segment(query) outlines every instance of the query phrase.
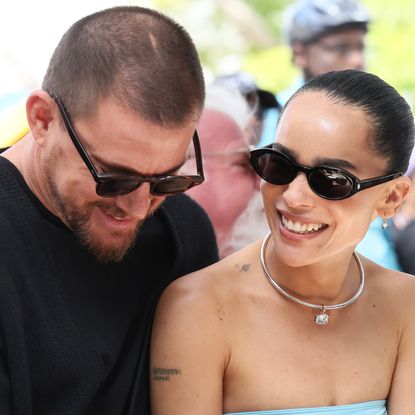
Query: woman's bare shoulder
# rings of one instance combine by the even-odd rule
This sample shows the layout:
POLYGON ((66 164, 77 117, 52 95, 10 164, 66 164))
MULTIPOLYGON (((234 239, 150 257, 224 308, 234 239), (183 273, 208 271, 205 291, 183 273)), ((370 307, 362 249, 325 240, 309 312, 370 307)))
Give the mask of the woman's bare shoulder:
POLYGON ((169 308, 187 309, 191 309, 202 314, 218 308, 218 304, 224 304, 228 302, 229 296, 234 296, 235 292, 239 286, 238 282, 240 278, 246 276, 255 271, 258 266, 258 260, 259 244, 255 243, 221 260, 216 263, 204 268, 181 277, 172 282, 166 289, 160 298, 159 308, 168 305, 169 308))
POLYGON ((372 275, 375 278, 381 278, 383 283, 398 284, 409 284, 409 286, 415 284, 415 276, 397 270, 386 268, 366 258, 361 256, 365 272, 365 274, 369 276, 369 279, 372 275))
POLYGON ((198 288, 202 288, 206 289, 221 286, 234 277, 234 275, 242 271, 248 271, 252 268, 252 264, 258 262, 259 254, 259 243, 256 242, 209 266, 193 272, 179 278, 169 285, 169 289, 178 290, 182 290, 198 288))
POLYGON ((415 308, 415 276, 395 270, 385 268, 369 260, 364 259, 364 266, 367 277, 367 284, 370 288, 372 292, 389 302, 400 308, 405 307, 415 308))

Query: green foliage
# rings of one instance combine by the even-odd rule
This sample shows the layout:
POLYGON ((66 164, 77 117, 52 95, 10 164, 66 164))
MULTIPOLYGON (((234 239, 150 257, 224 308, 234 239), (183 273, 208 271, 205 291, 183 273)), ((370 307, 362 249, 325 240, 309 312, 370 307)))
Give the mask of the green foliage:
POLYGON ((267 28, 272 31, 276 35, 276 39, 280 39, 282 17, 282 13, 287 5, 291 3, 291 0, 245 0, 245 3, 251 7, 261 16, 267 24, 267 28))
POLYGON ((413 39, 415 39, 415 26, 412 24, 415 16, 415 3, 411 0, 396 0, 392 3, 385 0, 366 0, 365 4, 371 12, 373 19, 368 36, 368 50, 367 69, 371 72, 377 74, 396 88, 406 97, 412 106, 415 95, 415 78, 413 69, 415 65, 415 50, 413 47, 413 39))
POLYGON ((154 5, 155 5, 157 9, 161 10, 168 11, 171 9, 179 9, 185 7, 188 2, 187 0, 154 0, 154 5))
POLYGON ((298 69, 291 64, 291 50, 284 45, 280 45, 273 48, 260 51, 253 51, 246 53, 242 70, 252 74, 256 79, 259 85, 263 88, 276 93, 288 87, 294 78, 300 75, 298 69))

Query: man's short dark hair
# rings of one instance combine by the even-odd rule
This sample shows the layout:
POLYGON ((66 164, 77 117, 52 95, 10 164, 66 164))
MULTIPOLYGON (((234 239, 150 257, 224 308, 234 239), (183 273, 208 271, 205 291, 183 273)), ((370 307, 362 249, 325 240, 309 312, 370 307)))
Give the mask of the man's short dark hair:
POLYGON ((136 6, 126 6, 107 9, 85 17, 73 24, 61 39, 50 61, 42 86, 46 90, 52 90, 61 98, 72 118, 87 118, 95 113, 98 104, 103 98, 113 97, 124 107, 132 110, 150 122, 166 126, 180 125, 185 122, 198 119, 203 108, 205 91, 203 75, 197 51, 188 33, 178 24, 168 17, 156 11, 136 6))

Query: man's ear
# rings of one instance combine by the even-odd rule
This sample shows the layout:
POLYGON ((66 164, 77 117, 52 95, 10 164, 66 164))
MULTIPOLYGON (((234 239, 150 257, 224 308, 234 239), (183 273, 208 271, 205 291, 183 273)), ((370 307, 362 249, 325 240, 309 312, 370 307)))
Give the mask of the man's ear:
POLYGON ((303 43, 298 41, 294 41, 291 46, 292 50, 292 63, 301 69, 305 68, 306 64, 307 64, 306 59, 306 45, 303 43))
POLYGON ((32 93, 28 98, 26 104, 26 109, 27 119, 33 136, 38 143, 41 144, 50 127, 50 123, 55 120, 58 115, 53 99, 44 90, 39 90, 32 93))
POLYGON ((396 214, 400 209, 408 194, 411 186, 411 181, 407 176, 403 176, 393 180, 390 183, 384 196, 384 199, 377 211, 378 215, 383 218, 390 218, 396 215, 396 214))

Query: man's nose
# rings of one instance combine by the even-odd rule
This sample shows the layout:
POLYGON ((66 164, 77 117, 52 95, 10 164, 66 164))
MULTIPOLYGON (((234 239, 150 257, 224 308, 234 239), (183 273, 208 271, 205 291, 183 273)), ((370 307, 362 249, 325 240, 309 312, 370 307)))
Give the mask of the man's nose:
POLYGON ((150 184, 147 182, 145 182, 135 190, 127 194, 118 196, 115 197, 115 204, 121 209, 130 217, 138 220, 142 220, 146 218, 149 212, 151 205, 152 200, 156 197, 150 193, 150 184))

